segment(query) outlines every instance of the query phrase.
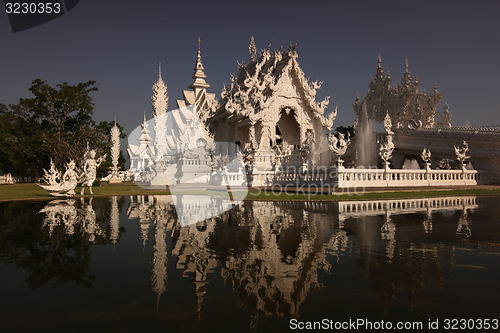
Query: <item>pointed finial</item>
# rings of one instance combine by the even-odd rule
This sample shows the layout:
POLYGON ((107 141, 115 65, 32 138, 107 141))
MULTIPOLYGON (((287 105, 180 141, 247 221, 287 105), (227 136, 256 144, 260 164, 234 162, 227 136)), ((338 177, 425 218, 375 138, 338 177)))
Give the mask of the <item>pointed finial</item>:
POLYGON ((408 70, 409 69, 408 60, 409 59, 405 59, 405 70, 408 70))
POLYGON ((198 59, 201 59, 201 40, 199 36, 198 39, 198 59))
POLYGON ((144 112, 143 123, 146 123, 146 112, 144 109, 144 112))
POLYGON ((252 58, 254 58, 257 51, 254 39, 254 36, 251 36, 251 38, 248 50, 252 58))
POLYGON ((161 62, 159 62, 159 77, 161 80, 161 62))
POLYGON ((380 65, 382 61, 381 57, 381 53, 378 53, 378 64, 380 65))
POLYGON ((193 83, 188 87, 193 88, 207 88, 211 86, 207 83, 205 81, 206 76, 204 72, 203 73, 204 68, 201 59, 201 40, 202 39, 198 38, 198 47, 196 65, 194 69, 195 73, 193 74, 192 78, 195 79, 193 83))

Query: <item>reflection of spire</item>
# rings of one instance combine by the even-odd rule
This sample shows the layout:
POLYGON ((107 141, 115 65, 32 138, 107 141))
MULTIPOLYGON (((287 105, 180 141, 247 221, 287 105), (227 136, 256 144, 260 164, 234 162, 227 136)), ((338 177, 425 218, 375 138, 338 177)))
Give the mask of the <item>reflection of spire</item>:
POLYGON ((386 253, 389 260, 390 263, 394 257, 394 253, 396 242, 395 238, 396 226, 390 219, 390 215, 386 212, 386 218, 384 223, 382 227, 381 228, 381 238, 386 241, 386 253))
POLYGON ((195 292, 197 300, 196 310, 197 312, 198 321, 201 322, 201 310, 206 292, 208 282, 206 281, 196 281, 194 282, 195 286, 195 292))
POLYGON ((145 247, 148 237, 149 229, 149 220, 146 219, 146 220, 141 219, 140 223, 141 237, 142 242, 144 251, 145 247))
POLYGON ((462 236, 467 238, 471 237, 471 231, 468 219, 468 215, 467 210, 464 205, 461 215, 459 219, 457 228, 456 233, 458 236, 462 236))
POLYGON ((154 251, 153 257, 152 282, 152 287, 153 291, 157 293, 157 311, 161 295, 166 289, 167 277, 167 251, 166 244, 165 223, 165 219, 157 219, 155 222, 155 242, 153 247, 154 251))
POLYGON ((425 217, 423 222, 424 232, 427 234, 431 234, 433 230, 432 215, 432 213, 428 206, 427 208, 427 212, 426 217, 425 217))
POLYGON ((250 329, 252 333, 253 333, 257 332, 258 324, 259 315, 258 312, 252 312, 250 320, 250 329))
POLYGON ((118 240, 119 236, 119 216, 118 197, 114 195, 111 199, 112 204, 111 208, 110 221, 110 239, 113 244, 116 244, 118 240))

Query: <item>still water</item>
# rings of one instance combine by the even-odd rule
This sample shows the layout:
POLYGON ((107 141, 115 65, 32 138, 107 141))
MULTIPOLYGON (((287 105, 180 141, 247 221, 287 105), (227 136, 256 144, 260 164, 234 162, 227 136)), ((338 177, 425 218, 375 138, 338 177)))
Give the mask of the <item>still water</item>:
MULTIPOLYGON (((190 225, 181 224, 170 196, 132 196, 41 202, 0 202, 0 318, 3 332, 47 331, 56 332, 150 332, 204 331, 209 332, 249 332, 290 331, 290 318, 303 322, 327 319, 338 321, 362 319, 376 321, 419 321, 427 325, 429 320, 452 318, 500 318, 500 197, 456 197, 350 202, 277 202, 247 201, 214 218, 190 225)), ((182 209, 185 213, 196 214, 207 209, 200 200, 186 196, 182 209)))

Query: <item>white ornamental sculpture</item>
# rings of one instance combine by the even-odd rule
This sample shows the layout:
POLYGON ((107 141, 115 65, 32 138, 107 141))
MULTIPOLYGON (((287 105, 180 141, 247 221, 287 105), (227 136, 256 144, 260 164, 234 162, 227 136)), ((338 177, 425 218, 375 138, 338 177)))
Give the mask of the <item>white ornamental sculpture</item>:
POLYGON ((427 164, 429 164, 431 159, 431 152, 428 148, 424 147, 422 152, 421 155, 422 160, 427 164))
POLYGON ((431 163, 430 164, 431 158, 431 151, 427 148, 425 146, 421 154, 421 157, 425 164, 425 167, 427 171, 430 171, 430 167, 431 163))
POLYGON ((341 158, 345 153, 347 149, 348 145, 352 142, 351 141, 348 133, 347 138, 348 139, 344 139, 345 135, 342 133, 338 133, 338 139, 337 137, 334 133, 330 133, 328 136, 329 148, 336 156, 337 154, 337 164, 339 167, 342 166, 343 161, 341 158))
POLYGON ((57 170, 52 160, 51 161, 51 168, 47 172, 44 168, 44 180, 49 184, 37 184, 41 187, 48 191, 50 195, 54 196, 58 196, 73 197, 75 194, 74 189, 77 185, 78 181, 78 175, 75 169, 76 165, 74 161, 72 160, 67 164, 65 173, 61 177, 61 173, 57 170))
POLYGON ((395 147, 394 143, 393 142, 393 136, 394 132, 392 130, 392 122, 388 112, 387 112, 383 122, 386 134, 387 142, 381 145, 379 149, 379 154, 383 161, 386 169, 388 168, 390 163, 387 161, 392 158, 392 154, 395 147))
POLYGON ((466 155, 469 149, 468 144, 466 141, 463 141, 463 146, 462 148, 454 146, 454 148, 457 160, 458 160, 462 167, 463 168, 465 168, 465 161, 471 157, 466 155))
POLYGON ((390 162, 387 161, 392 158, 393 148, 388 143, 382 144, 379 149, 379 154, 383 161, 384 161, 384 165, 385 165, 387 169, 390 163, 390 162))
POLYGON ((153 94, 151 98, 153 110, 155 137, 155 143, 157 155, 157 160, 162 160, 164 156, 167 146, 166 131, 167 116, 168 102, 167 87, 165 83, 162 79, 161 72, 161 62, 159 65, 159 76, 157 82, 153 86, 153 94))
POLYGON ((119 170, 118 163, 120 152, 120 131, 115 121, 114 125, 111 129, 111 153, 112 163, 111 172, 110 176, 109 183, 115 183, 122 182, 122 180, 119 176, 119 170))
POLYGON ((90 194, 93 194, 92 187, 93 183, 96 179, 97 169, 102 163, 106 157, 106 154, 95 160, 96 154, 95 150, 91 150, 90 153, 87 146, 87 151, 84 156, 83 168, 83 172, 81 176, 82 181, 81 188, 81 195, 83 195, 85 186, 88 186, 90 194))

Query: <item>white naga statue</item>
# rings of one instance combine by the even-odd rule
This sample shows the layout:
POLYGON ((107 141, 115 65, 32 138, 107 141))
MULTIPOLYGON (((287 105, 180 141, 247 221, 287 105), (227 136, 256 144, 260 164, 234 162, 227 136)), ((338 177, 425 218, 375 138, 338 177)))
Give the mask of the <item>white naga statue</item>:
POLYGON ((51 161, 51 167, 48 171, 44 170, 44 180, 49 184, 37 184, 46 190, 53 196, 60 196, 73 197, 75 194, 74 189, 77 185, 78 181, 78 175, 75 169, 76 165, 74 161, 72 160, 67 164, 65 173, 61 177, 61 173, 57 170, 52 160, 51 161))
POLYGON ((95 150, 91 150, 90 152, 87 151, 84 156, 83 171, 81 178, 82 182, 81 187, 81 195, 83 195, 85 186, 89 187, 90 194, 93 194, 92 185, 96 178, 96 173, 97 169, 102 163, 106 157, 106 154, 96 160, 95 158, 96 154, 95 150))
POLYGON ((330 133, 328 136, 329 148, 336 156, 337 154, 337 162, 339 166, 342 165, 343 159, 342 161, 341 156, 345 154, 347 148, 351 141, 348 133, 346 141, 345 136, 343 133, 338 133, 338 139, 337 137, 334 133, 330 133))

